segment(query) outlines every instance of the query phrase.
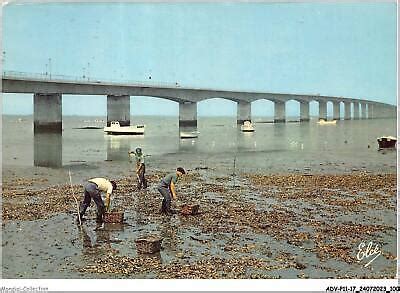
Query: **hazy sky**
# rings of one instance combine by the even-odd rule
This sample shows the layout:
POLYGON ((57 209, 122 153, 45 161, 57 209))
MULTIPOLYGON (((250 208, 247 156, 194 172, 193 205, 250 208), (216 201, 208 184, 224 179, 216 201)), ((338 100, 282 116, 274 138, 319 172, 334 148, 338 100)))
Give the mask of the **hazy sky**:
MULTIPOLYGON (((91 79, 149 81, 156 83, 178 83, 184 86, 191 86, 235 90, 248 90, 293 93, 317 93, 329 95, 362 98, 396 104, 396 3, 372 3, 201 3, 105 3, 89 4, 77 3, 10 4, 3 7, 3 56, 5 60, 3 70, 66 75, 80 78, 84 75, 91 79)), ((106 97, 63 95, 63 114, 96 115, 106 114, 106 97)), ((155 98, 131 97, 131 114, 178 114, 178 103, 155 98)), ((3 95, 3 114, 28 114, 33 112, 32 95, 3 95)), ((236 104, 230 101, 215 99, 198 103, 199 116, 209 113, 213 115, 236 115, 236 104)), ((252 115, 270 115, 274 112, 272 102, 258 101, 252 104, 252 115)), ((288 114, 299 113, 297 102, 291 101, 288 105, 288 114)), ((311 110, 317 109, 314 103, 311 110)))

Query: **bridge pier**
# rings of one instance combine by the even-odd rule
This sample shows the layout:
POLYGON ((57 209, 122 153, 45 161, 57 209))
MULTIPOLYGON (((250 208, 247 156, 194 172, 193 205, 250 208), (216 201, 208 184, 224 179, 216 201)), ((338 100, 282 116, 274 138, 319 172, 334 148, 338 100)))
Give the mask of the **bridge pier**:
POLYGON ((40 131, 36 131, 34 134, 34 166, 45 167, 57 168, 62 167, 62 132, 40 131))
POLYGON ((251 121, 251 103, 249 102, 244 101, 240 101, 238 102, 237 103, 237 124, 243 125, 244 121, 251 121))
POLYGON ((283 101, 275 101, 274 104, 274 122, 277 123, 283 123, 286 121, 285 106, 285 102, 283 101))
POLYGON ((353 119, 356 120, 360 119, 360 115, 359 104, 358 102, 353 102, 353 119))
POLYGON ((396 117, 397 111, 397 107, 395 106, 379 105, 375 105, 374 111, 377 107, 378 109, 378 118, 389 118, 396 117))
POLYGON ((380 108, 380 112, 379 110, 381 118, 387 118, 388 116, 388 111, 387 107, 383 106, 378 107, 380 108))
POLYGON ((333 101, 333 120, 340 120, 340 102, 335 101, 334 103, 333 101))
POLYGON ((351 102, 344 102, 344 120, 350 120, 351 118, 351 102))
POLYGON ((309 105, 310 105, 308 101, 300 101, 300 122, 305 122, 310 120, 309 111, 309 105))
POLYGON ((120 124, 120 126, 129 126, 130 124, 130 96, 128 95, 107 95, 107 126, 110 126, 111 122, 114 121, 118 121, 120 124))
POLYGON ((327 102, 325 101, 319 101, 319 119, 322 119, 327 120, 327 102))
POLYGON ((62 94, 45 94, 35 93, 34 96, 34 131, 46 131, 57 132, 61 133, 62 129, 62 94))
POLYGON ((372 119, 374 118, 373 107, 374 107, 372 103, 371 105, 369 102, 368 107, 368 119, 372 119))
POLYGON ((390 109, 390 117, 392 117, 396 118, 397 116, 397 106, 391 106, 390 109))
POLYGON ((374 106, 374 114, 375 118, 382 118, 384 117, 382 109, 382 106, 378 104, 377 104, 375 105, 374 106))
POLYGON ((192 127, 197 128, 197 102, 182 102, 184 103, 179 103, 179 128, 184 127, 192 127))
POLYGON ((107 160, 118 161, 126 161, 126 155, 130 150, 130 140, 124 140, 126 139, 121 140, 120 137, 116 137, 112 135, 108 135, 104 138, 107 140, 107 152, 106 154, 107 160))
POLYGON ((367 103, 360 103, 361 107, 361 119, 367 119, 366 104, 367 103))
POLYGON ((380 105, 379 108, 380 118, 387 118, 388 116, 388 111, 386 107, 382 105, 380 105))
POLYGON ((62 167, 62 95, 57 93, 53 94, 45 94, 35 93, 34 98, 34 166, 49 167, 62 167))

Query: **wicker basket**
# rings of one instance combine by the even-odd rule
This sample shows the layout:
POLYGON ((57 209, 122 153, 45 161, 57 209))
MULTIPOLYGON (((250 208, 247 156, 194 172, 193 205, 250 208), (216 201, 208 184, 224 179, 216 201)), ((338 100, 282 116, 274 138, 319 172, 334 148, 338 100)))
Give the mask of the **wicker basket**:
POLYGON ((199 213, 199 205, 188 205, 186 204, 181 207, 181 214, 184 215, 195 215, 199 213))
POLYGON ((151 237, 140 238, 136 240, 135 239, 137 253, 142 254, 151 254, 156 253, 160 251, 161 247, 162 238, 155 237, 153 236, 149 236, 151 237))
POLYGON ((124 212, 106 212, 104 215, 104 222, 107 223, 121 223, 123 222, 124 212))

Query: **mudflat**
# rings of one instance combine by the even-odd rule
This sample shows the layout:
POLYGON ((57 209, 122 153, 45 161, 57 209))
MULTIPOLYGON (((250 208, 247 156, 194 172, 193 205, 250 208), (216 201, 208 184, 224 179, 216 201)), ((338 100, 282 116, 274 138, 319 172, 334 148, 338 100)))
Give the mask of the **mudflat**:
POLYGON ((155 188, 167 171, 151 169, 148 173, 149 189, 138 191, 134 177, 127 172, 118 178, 118 188, 112 199, 112 209, 124 211, 124 224, 96 224, 94 202, 89 208, 82 226, 76 223, 76 204, 73 195, 82 200, 83 184, 76 181, 91 172, 82 168, 73 170, 73 185, 58 182, 45 169, 38 170, 34 177, 17 170, 3 177, 3 219, 2 228, 3 278, 264 278, 394 278, 396 274, 396 174, 392 168, 388 173, 370 171, 351 171, 347 173, 311 172, 307 169, 297 173, 237 172, 201 167, 192 169, 177 184, 178 200, 172 202, 177 213, 169 217, 159 214, 162 197, 155 188), (150 235, 162 238, 161 251, 155 254, 143 255, 136 252, 135 240, 150 235), (199 204, 199 213, 195 215, 182 215, 179 208, 186 204, 199 204))

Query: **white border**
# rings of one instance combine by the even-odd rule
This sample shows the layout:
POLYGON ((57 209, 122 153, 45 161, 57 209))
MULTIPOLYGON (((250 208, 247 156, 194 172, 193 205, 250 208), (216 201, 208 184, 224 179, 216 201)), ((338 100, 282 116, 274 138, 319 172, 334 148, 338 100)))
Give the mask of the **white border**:
MULTIPOLYGON (((325 291, 327 287, 334 286, 356 286, 356 291, 361 286, 386 286, 386 290, 390 290, 390 286, 399 286, 399 229, 400 216, 398 212, 400 206, 397 200, 397 279, 310 279, 306 280, 296 279, 264 280, 162 280, 154 279, 150 280, 108 279, 26 279, 2 279, 0 283, 0 292, 4 287, 9 288, 24 288, 28 289, 34 287, 48 288, 49 291, 162 291, 234 291, 300 291, 304 292, 317 291, 325 291)), ((396 0, 382 0, 378 1, 364 0, 353 1, 349 0, 314 0, 304 1, 294 0, 290 1, 284 0, 254 0, 250 1, 242 0, 219 1, 207 0, 197 1, 185 0, 149 0, 145 1, 141 0, 125 0, 117 2, 163 2, 186 3, 190 2, 205 3, 228 2, 264 2, 287 3, 302 3, 306 2, 311 3, 365 3, 369 2, 376 3, 382 2, 397 3, 397 61, 399 66, 398 49, 398 39, 399 25, 398 18, 400 9, 396 0)), ((68 0, 64 1, 50 0, 41 0, 37 1, 31 0, 1 0, 2 8, 9 3, 20 4, 57 3, 64 2, 75 3, 84 2, 88 3, 109 2, 113 2, 108 0, 68 0)), ((397 135, 399 138, 399 122, 397 117, 397 135)), ((397 185, 399 188, 400 182, 399 177, 397 177, 397 185)), ((398 100, 398 83, 397 86, 397 105, 399 105, 398 100)), ((397 155, 397 167, 399 161, 397 155)))

